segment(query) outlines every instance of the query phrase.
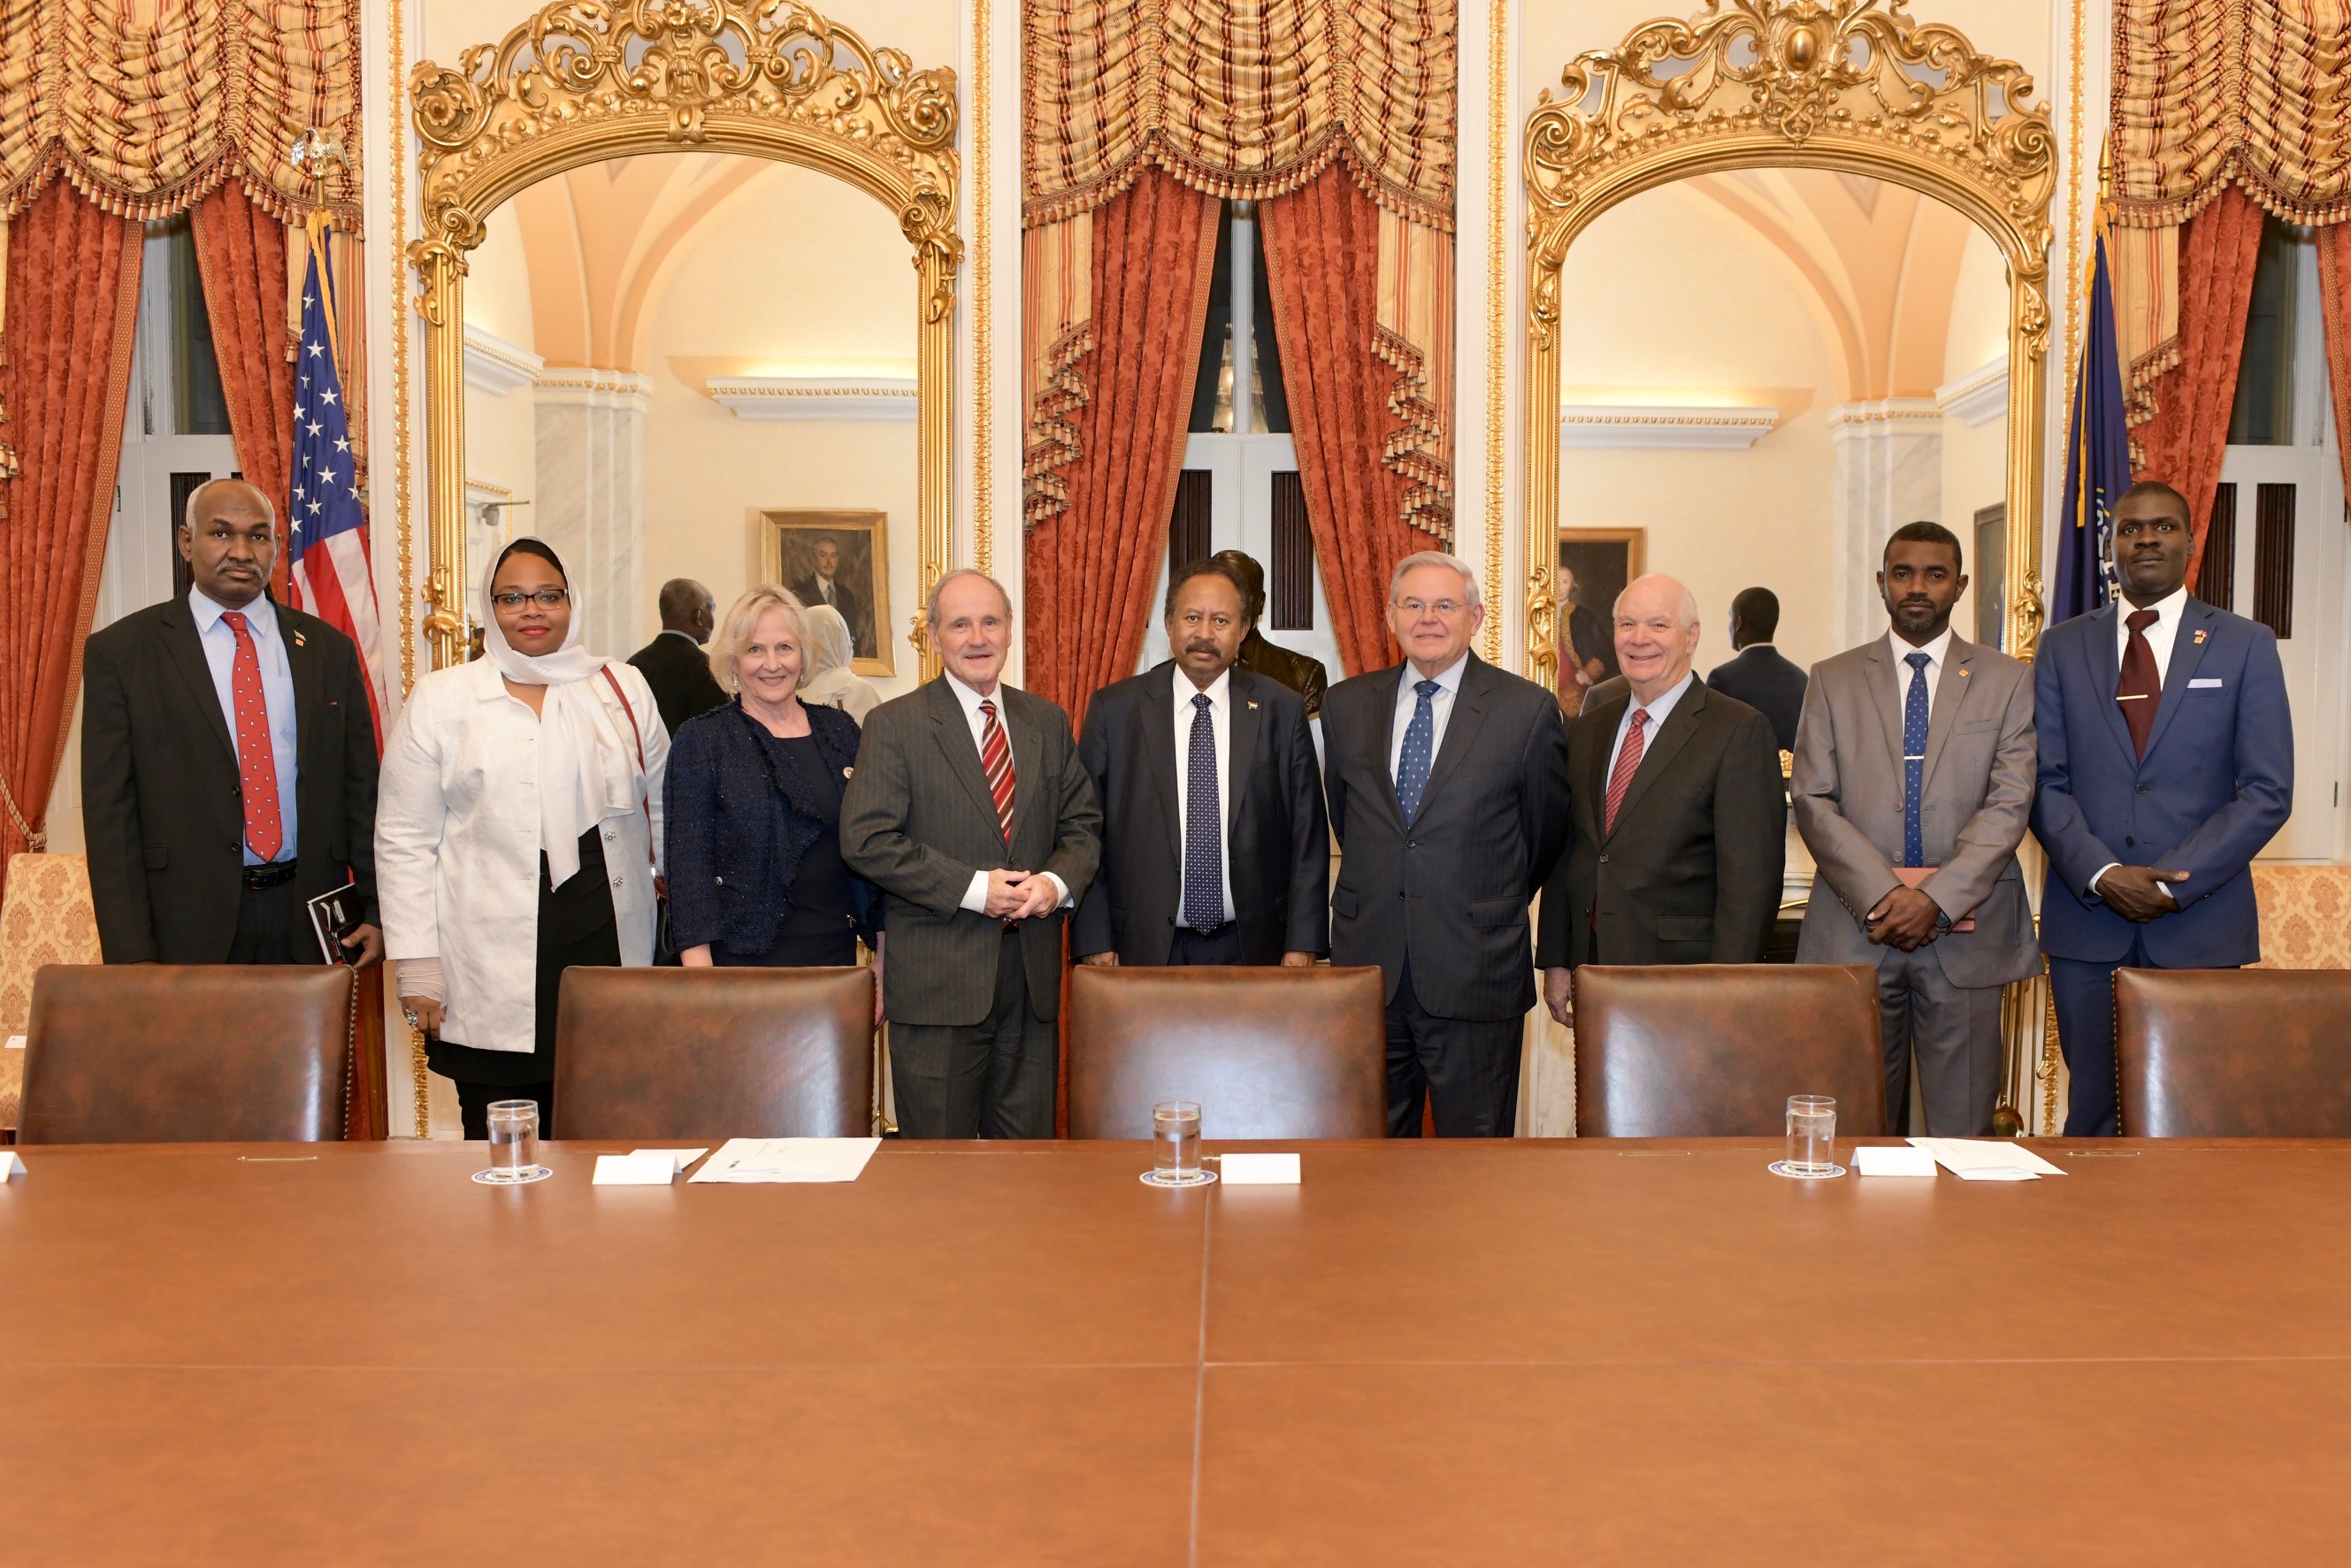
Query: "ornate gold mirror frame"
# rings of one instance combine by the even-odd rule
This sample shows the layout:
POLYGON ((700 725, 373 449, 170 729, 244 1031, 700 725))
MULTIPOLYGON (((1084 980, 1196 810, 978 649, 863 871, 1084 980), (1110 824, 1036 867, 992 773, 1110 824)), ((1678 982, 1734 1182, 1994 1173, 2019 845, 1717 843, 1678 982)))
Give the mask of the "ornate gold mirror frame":
MULTIPOLYGON (((701 149, 776 159, 842 179, 891 207, 911 246, 916 276, 919 582, 924 594, 946 570, 951 535, 952 319, 962 244, 956 231, 957 102, 952 68, 914 69, 903 51, 874 47, 794 0, 557 0, 495 44, 465 49, 455 68, 422 61, 409 78, 413 120, 419 139, 423 235, 407 251, 420 278, 424 347, 430 553, 425 627, 436 668, 462 660, 465 650, 464 294, 467 253, 485 239, 484 216, 528 185, 583 164, 634 155, 701 149)), ((936 659, 916 626, 926 677, 936 659)))
POLYGON ((2006 259, 2011 292, 2006 478, 2009 648, 2030 660, 2042 622, 2040 566, 2050 203, 2056 186, 2055 141, 2046 110, 2030 105, 2032 80, 2016 63, 1981 56, 1952 27, 1915 23, 1895 0, 1711 0, 1707 12, 1689 20, 1656 19, 1634 29, 1614 51, 1584 53, 1562 71, 1562 99, 1545 91, 1524 136, 1530 234, 1525 518, 1528 574, 1526 674, 1556 690, 1553 544, 1559 521, 1562 264, 1573 240, 1604 212, 1634 195, 1691 175, 1741 169, 1802 167, 1842 172, 1904 185, 1953 206, 1996 241, 2006 259))

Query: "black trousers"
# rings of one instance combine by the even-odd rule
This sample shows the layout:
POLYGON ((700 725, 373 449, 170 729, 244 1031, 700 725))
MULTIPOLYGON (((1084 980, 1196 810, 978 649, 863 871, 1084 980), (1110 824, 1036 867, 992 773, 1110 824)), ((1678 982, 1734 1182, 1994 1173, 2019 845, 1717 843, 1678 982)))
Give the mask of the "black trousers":
POLYGON ((1516 1017, 1494 1020, 1468 1020, 1437 1017, 1418 1006, 1408 961, 1386 1015, 1387 1133, 1393 1137, 1419 1136, 1424 1097, 1431 1103, 1436 1133, 1441 1137, 1505 1137, 1514 1134, 1520 1077, 1523 1020, 1516 1017))
POLYGON ((891 1079, 901 1136, 911 1138, 953 1139, 987 1138, 1050 1139, 1053 1134, 1058 1060, 1058 1024, 1039 1017, 1029 998, 1019 936, 1008 928, 998 946, 996 996, 987 1019, 976 1026, 889 1024, 891 1079))
POLYGON ((1230 921, 1205 935, 1182 926, 1174 929, 1167 963, 1170 967, 1191 966, 1238 966, 1245 965, 1238 922, 1230 921))
MULTIPOLYGON (((227 962, 250 966, 295 964, 307 956, 294 946, 298 925, 307 926, 308 923, 294 877, 275 886, 256 889, 249 886, 242 888, 235 929, 227 962)), ((315 948, 315 935, 306 931, 300 934, 309 936, 315 948)))
POLYGON ((552 1082, 516 1084, 496 1084, 457 1081, 455 1084, 459 1101, 464 1138, 480 1142, 487 1139, 486 1111, 492 1103, 508 1100, 532 1100, 538 1107, 540 1138, 551 1138, 552 1082))

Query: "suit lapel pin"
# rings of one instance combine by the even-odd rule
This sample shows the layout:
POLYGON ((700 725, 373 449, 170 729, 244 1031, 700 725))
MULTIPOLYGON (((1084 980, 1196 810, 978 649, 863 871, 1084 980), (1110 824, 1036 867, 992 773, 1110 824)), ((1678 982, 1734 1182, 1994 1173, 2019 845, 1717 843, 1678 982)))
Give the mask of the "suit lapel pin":
POLYGON ((1254 711, 1258 709, 1259 705, 1256 700, 1251 700, 1247 703, 1247 706, 1249 710, 1254 711))
MULTIPOLYGON (((292 640, 296 647, 307 646, 301 633, 298 632, 293 634, 292 640)), ((2202 640, 2199 632, 2198 641, 2202 640)))
POLYGON ((2193 633, 2193 643, 2199 645, 2205 642, 2207 637, 2207 631, 2199 629, 2193 633))

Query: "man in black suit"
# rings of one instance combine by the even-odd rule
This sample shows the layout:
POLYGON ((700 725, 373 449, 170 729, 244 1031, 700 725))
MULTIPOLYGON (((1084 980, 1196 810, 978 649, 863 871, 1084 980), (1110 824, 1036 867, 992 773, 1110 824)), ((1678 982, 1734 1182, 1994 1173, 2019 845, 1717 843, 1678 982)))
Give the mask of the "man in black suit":
POLYGON ((811 546, 812 570, 787 585, 804 606, 830 605, 841 614, 852 635, 853 657, 876 657, 876 636, 868 608, 854 589, 840 577, 841 559, 838 541, 830 536, 820 536, 811 546))
POLYGON ((1574 785, 1573 841, 1544 885, 1537 952, 1548 1007, 1559 1022, 1573 1026, 1572 970, 1584 961, 1623 965, 1754 963, 1776 915, 1783 873, 1786 802, 1771 723, 1754 708, 1696 682, 1690 671, 1699 635, 1696 601, 1685 586, 1667 576, 1636 578, 1619 596, 1614 615, 1615 651, 1629 688, 1623 695, 1586 708, 1569 731, 1570 773, 1574 785))
POLYGON ((1095 694, 1087 710, 1079 752, 1103 812, 1102 866, 1080 905, 1072 933, 1072 952, 1087 964, 1311 966, 1328 945, 1328 835, 1320 774, 1301 696, 1273 678, 1233 667, 1248 622, 1242 586, 1213 558, 1179 568, 1170 582, 1165 622, 1174 658, 1095 694))
POLYGON ((1792 752, 1809 680, 1804 669, 1778 653, 1772 643, 1781 612, 1776 595, 1763 587, 1751 587, 1736 595, 1730 609, 1729 639, 1736 656, 1708 673, 1706 685, 1761 712, 1771 723, 1779 749, 1792 752))
POLYGON ((241 480, 217 479, 191 494, 177 543, 193 578, 190 594, 139 612, 90 636, 85 647, 82 787, 89 872, 106 962, 317 964, 325 957, 305 906, 310 899, 350 884, 359 925, 340 940, 351 962, 367 966, 381 957, 371 860, 379 758, 367 675, 350 639, 321 621, 272 602, 266 590, 277 547, 275 509, 258 488, 241 480))
POLYGON ((1452 556, 1427 551, 1405 558, 1391 578, 1390 622, 1406 662, 1331 687, 1322 713, 1330 816, 1343 852, 1332 902, 1332 963, 1380 966, 1387 988, 1387 1116, 1391 1136, 1417 1135, 1426 1095, 1439 1135, 1510 1136, 1515 1125, 1523 1014, 1535 1001, 1527 907, 1563 845, 1569 797, 1566 745, 1552 694, 1478 659, 1469 647, 1485 616, 1479 583, 1468 566, 1452 556))
POLYGON ((714 677, 705 651, 715 629, 715 598, 704 585, 691 579, 673 579, 664 584, 658 601, 663 628, 653 642, 630 657, 629 663, 645 676, 666 729, 673 735, 691 717, 725 705, 729 697, 714 677))

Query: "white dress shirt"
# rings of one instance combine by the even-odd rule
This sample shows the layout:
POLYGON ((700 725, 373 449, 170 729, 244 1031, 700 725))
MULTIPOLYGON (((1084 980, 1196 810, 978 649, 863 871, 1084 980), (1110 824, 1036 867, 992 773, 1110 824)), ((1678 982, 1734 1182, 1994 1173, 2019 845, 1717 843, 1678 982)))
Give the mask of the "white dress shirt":
POLYGON ((1914 645, 1891 630, 1886 635, 1893 664, 1898 709, 1907 713, 1907 694, 1915 678, 1926 679, 1928 711, 1930 716, 1946 664, 1953 633, 1948 624, 1942 633, 1926 644, 1914 645), (1915 653, 1927 653, 1929 662, 1923 672, 1914 671, 1907 662, 1908 655, 1915 653))
MULTIPOLYGON (((298 719, 288 657, 272 601, 265 592, 242 608, 256 655, 277 788, 282 838, 277 862, 289 862, 297 857, 298 719)), ((233 681, 236 643, 235 632, 221 619, 231 612, 192 586, 188 602, 234 747, 239 742, 233 681)), ((248 843, 244 848, 243 863, 248 866, 265 863, 248 843)))
POLYGON ((1649 716, 1644 737, 1644 756, 1665 721, 1695 681, 1694 673, 1687 673, 1676 685, 1647 704, 1630 703, 1621 718, 1609 755, 1608 767, 1603 779, 1613 779, 1618 755, 1629 732, 1633 713, 1646 710, 1649 716))
MULTIPOLYGON (((1206 690, 1196 687, 1179 664, 1171 671, 1174 696, 1173 726, 1175 747, 1179 868, 1188 863, 1189 755, 1196 712, 1193 697, 1204 695, 1209 698, 1208 712, 1214 744, 1214 772, 1218 783, 1218 828, 1224 919, 1228 923, 1238 917, 1233 899, 1229 846, 1229 826, 1231 815, 1229 747, 1230 724, 1230 671, 1228 667, 1206 690)), ((1178 927, 1190 929, 1180 895, 1176 921, 1178 927)))
MULTIPOLYGON (((995 704, 997 721, 1004 729, 1007 745, 1010 747, 1008 718, 1000 681, 995 690, 983 695, 950 674, 945 675, 946 682, 964 711, 976 749, 983 755, 982 745, 987 718, 978 710, 983 700, 995 704)), ((960 904, 962 910, 985 914, 990 873, 983 869, 976 873, 960 904)), ((1060 904, 1065 908, 1071 904, 1065 883, 1052 873, 1040 872, 1061 894, 1060 904)), ((1015 758, 1016 810, 1018 800, 1018 764, 1015 758)))
MULTIPOLYGON (((2189 594, 2185 585, 2149 607, 2157 613, 2158 621, 2143 629, 2157 671, 2159 692, 2164 682, 2189 594)), ((2136 610, 2127 600, 2119 599, 2115 602, 2117 668, 2127 655, 2130 635, 2127 617, 2136 610)), ((2110 861, 2091 877, 2088 889, 2095 894, 2105 872, 2123 862, 2110 861)), ((2157 883, 2167 898, 2177 904, 2177 896, 2168 883, 2157 883)))
MULTIPOLYGON (((1433 774, 1435 761, 1440 757, 1447 727, 1469 655, 1466 651, 1452 665, 1434 677, 1440 688, 1431 695, 1432 728, 1430 764, 1433 774)), ((1416 687, 1425 678, 1408 660, 1402 670, 1393 723, 1389 763, 1392 782, 1397 776, 1406 733, 1417 707, 1419 696, 1416 687)))

